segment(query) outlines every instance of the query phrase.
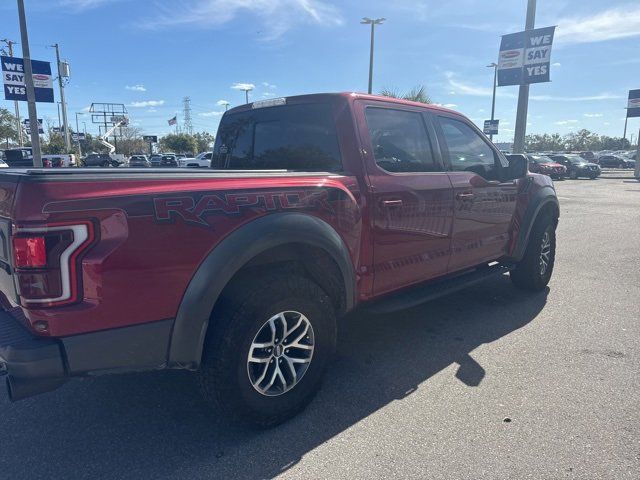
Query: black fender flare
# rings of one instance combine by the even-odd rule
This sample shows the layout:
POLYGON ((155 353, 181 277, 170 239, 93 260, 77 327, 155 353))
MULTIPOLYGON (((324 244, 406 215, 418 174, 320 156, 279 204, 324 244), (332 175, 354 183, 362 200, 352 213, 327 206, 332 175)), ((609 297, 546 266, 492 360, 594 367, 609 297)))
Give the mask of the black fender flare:
POLYGON ((518 262, 523 258, 528 242, 531 231, 540 211, 548 205, 555 205, 557 211, 559 216, 559 203, 553 186, 544 186, 533 195, 529 202, 522 219, 515 248, 512 254, 508 257, 508 261, 513 262, 518 262))
POLYGON ((252 259, 266 250, 292 242, 305 244, 323 249, 331 256, 340 269, 344 281, 346 310, 350 310, 355 305, 355 274, 348 248, 334 228, 319 218, 304 213, 288 212, 272 214, 258 218, 232 232, 213 248, 196 270, 186 290, 176 315, 169 348, 168 361, 170 366, 176 368, 197 369, 200 363, 203 346, 211 312, 223 289, 238 271, 252 259))

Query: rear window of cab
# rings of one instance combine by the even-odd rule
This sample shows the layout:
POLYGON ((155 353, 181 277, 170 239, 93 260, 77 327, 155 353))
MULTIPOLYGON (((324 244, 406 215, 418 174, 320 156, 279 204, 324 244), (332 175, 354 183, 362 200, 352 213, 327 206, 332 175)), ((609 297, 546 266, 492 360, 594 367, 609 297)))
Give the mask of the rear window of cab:
POLYGON ((215 144, 211 168, 245 170, 280 169, 295 171, 325 171, 329 172, 342 171, 342 163, 337 134, 330 103, 288 105, 260 108, 225 115, 221 122, 215 144))

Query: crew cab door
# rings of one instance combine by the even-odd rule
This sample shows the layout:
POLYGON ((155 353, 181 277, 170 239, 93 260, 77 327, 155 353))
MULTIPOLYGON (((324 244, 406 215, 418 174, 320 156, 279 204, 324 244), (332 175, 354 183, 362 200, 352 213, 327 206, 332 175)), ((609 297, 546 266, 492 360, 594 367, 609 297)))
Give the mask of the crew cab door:
POLYGON ((454 199, 454 212, 452 242, 452 251, 448 271, 453 272, 498 259, 506 253, 510 236, 511 223, 515 212, 517 188, 516 181, 501 181, 502 171, 508 164, 504 158, 477 128, 463 117, 451 114, 439 113, 434 118, 443 159, 453 187, 454 199))
POLYGON ((408 106, 371 101, 359 101, 359 127, 370 190, 373 246, 374 295, 379 294, 442 275, 446 272, 449 258, 453 212, 453 198, 451 184, 440 157, 433 145, 435 134, 433 127, 420 109, 408 106))

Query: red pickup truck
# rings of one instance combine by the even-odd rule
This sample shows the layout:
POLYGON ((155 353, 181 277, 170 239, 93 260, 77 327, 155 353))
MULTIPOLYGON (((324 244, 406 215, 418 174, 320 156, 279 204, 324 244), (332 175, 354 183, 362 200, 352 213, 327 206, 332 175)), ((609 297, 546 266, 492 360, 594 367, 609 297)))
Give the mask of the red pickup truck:
POLYGON ((525 156, 506 157, 464 116, 441 107, 368 95, 343 93, 308 95, 258 102, 229 110, 222 118, 214 148, 211 170, 171 169, 5 169, 0 175, 0 368, 6 375, 10 398, 16 400, 57 388, 71 377, 156 369, 185 369, 197 371, 205 398, 240 418, 262 426, 274 425, 294 415, 309 402, 317 390, 336 343, 337 321, 356 307, 382 313, 402 309, 509 271, 515 286, 531 290, 545 289, 552 273, 559 208, 552 181, 546 176, 528 173, 525 156))

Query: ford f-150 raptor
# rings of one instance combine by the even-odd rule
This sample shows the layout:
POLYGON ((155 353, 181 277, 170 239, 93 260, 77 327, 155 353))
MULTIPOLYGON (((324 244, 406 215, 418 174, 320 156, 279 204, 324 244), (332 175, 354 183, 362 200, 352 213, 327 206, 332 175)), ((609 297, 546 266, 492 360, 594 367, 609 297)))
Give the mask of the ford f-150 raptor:
POLYGON ((336 343, 337 322, 355 307, 381 312, 403 309, 507 271, 516 287, 538 291, 548 284, 553 270, 559 208, 552 181, 546 176, 528 173, 525 156, 505 157, 465 116, 441 107, 369 95, 346 93, 309 95, 268 100, 233 108, 222 116, 209 169, 3 169, 0 176, 0 369, 6 374, 9 396, 16 400, 55 389, 72 377, 154 369, 187 369, 197 372, 206 399, 240 418, 262 426, 274 425, 298 413, 315 395, 336 343))

